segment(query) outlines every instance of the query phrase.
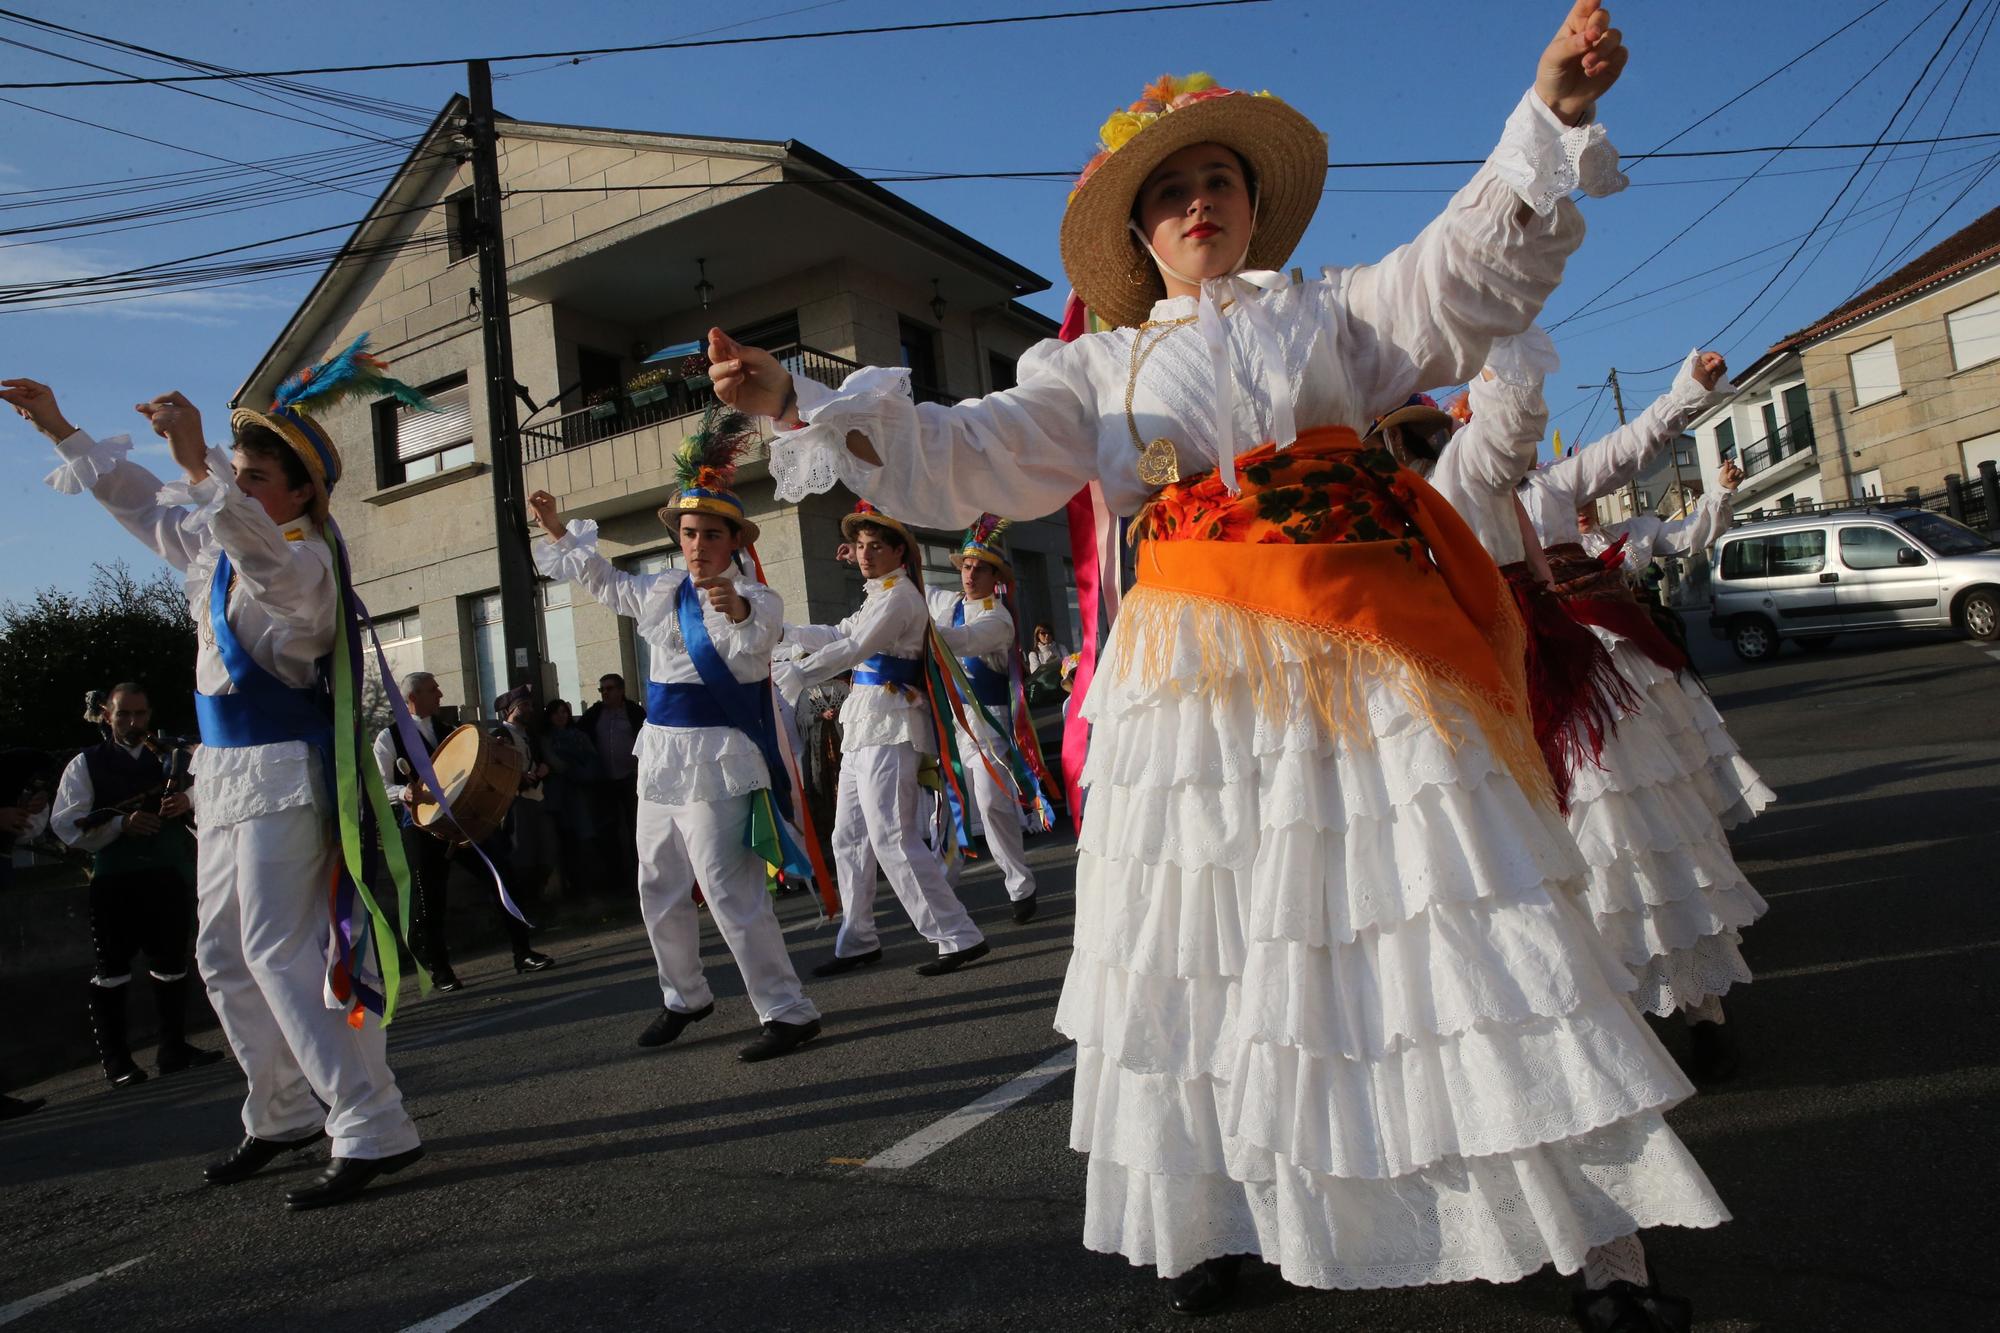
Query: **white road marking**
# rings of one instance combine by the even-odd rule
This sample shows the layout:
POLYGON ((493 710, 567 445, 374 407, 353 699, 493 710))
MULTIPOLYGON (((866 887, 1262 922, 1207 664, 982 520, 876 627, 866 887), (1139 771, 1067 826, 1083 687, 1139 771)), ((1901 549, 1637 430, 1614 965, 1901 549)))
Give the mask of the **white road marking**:
POLYGON ((2000 660, 2000 649, 1990 649, 1985 651, 1988 656, 1996 660, 2000 660))
POLYGON ((19 1300, 0 1308, 0 1326, 10 1323, 44 1306, 141 1262, 151 1255, 142 1255, 109 1268, 19 1300))
POLYGON ((459 1327, 533 1278, 529 1276, 431 1318, 406 1327, 401 1333, 443 1333, 459 1327))
POLYGON ((1757 973, 1756 980, 1762 982, 1835 972, 1868 965, 1911 962, 1985 951, 2000 947, 2000 943, 1987 941, 1958 946, 1945 947, 1802 966, 1757 973))
POLYGON ((572 992, 546 1000, 526 1005, 508 1005, 499 1012, 486 1017, 457 1025, 442 1031, 432 1032, 398 1045, 396 1049, 405 1051, 421 1049, 455 1040, 480 1030, 530 1014, 558 1006, 595 993, 607 987, 600 986, 572 992))
POLYGON ((1076 1048, 1069 1045, 1027 1073, 992 1091, 867 1160, 864 1166, 874 1169, 906 1169, 1024 1099, 1061 1075, 1075 1069, 1076 1048))

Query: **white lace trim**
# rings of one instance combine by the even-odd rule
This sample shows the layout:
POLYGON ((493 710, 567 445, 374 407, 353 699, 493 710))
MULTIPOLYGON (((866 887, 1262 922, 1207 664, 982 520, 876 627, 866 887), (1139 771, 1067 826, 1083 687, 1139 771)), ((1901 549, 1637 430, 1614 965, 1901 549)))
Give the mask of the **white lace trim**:
POLYGON ((811 495, 825 493, 838 483, 859 494, 869 494, 881 466, 863 462, 848 451, 844 440, 849 429, 868 433, 884 403, 891 398, 910 399, 910 372, 907 368, 863 367, 848 376, 839 390, 830 392, 804 376, 794 376, 794 383, 799 386, 801 415, 810 424, 798 430, 775 430, 768 459, 777 500, 796 504, 811 495))
POLYGON ((660 804, 677 806, 728 799, 770 787, 768 765, 753 739, 733 727, 669 728, 647 723, 642 726, 633 750, 638 760, 639 788, 642 798, 660 804))
POLYGON ((90 490, 127 458, 133 446, 129 435, 121 434, 97 441, 80 430, 56 445, 61 464, 44 478, 44 483, 63 495, 77 495, 90 490), (80 440, 88 442, 75 452, 71 452, 71 445, 80 440))
POLYGON ((181 520, 182 531, 199 536, 212 532, 215 517, 225 506, 230 492, 235 489, 233 465, 227 454, 212 448, 207 455, 208 475, 199 482, 189 481, 185 476, 166 482, 157 493, 156 504, 168 508, 185 507, 188 511, 181 520))
POLYGON ((1618 193, 1630 182, 1618 168, 1618 154, 1601 124, 1594 121, 1566 128, 1532 89, 1525 94, 1508 119, 1500 141, 1489 158, 1489 165, 1541 218, 1551 215, 1558 201, 1579 188, 1593 198, 1618 193))
POLYGON ((193 758, 195 812, 202 827, 218 828, 292 808, 310 806, 328 807, 321 762, 317 753, 304 741, 288 741, 264 745, 232 748, 198 747, 193 758))

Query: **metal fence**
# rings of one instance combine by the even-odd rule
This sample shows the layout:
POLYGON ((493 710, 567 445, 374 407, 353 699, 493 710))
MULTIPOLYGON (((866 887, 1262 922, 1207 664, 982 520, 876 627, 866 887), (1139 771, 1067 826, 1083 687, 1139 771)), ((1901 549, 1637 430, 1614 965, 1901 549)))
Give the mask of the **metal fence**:
MULTIPOLYGON (((622 388, 605 400, 520 430, 523 462, 540 461, 562 452, 703 411, 713 400, 710 381, 704 377, 672 379, 637 390, 622 388)), ((768 350, 794 376, 806 376, 834 389, 861 366, 856 362, 800 343, 768 350)), ((951 396, 932 387, 912 383, 912 395, 920 402, 952 402, 951 396)))
POLYGON ((1760 508, 1750 512, 1749 520, 1871 509, 1918 509, 1942 513, 1979 531, 2000 530, 2000 479, 1993 464, 1986 463, 1978 476, 1969 479, 1949 473, 1940 487, 1926 492, 1921 487, 1909 487, 1899 496, 1883 496, 1857 501, 1796 502, 1768 509, 1760 508))
POLYGON ((1747 478, 1767 469, 1784 459, 1814 449, 1815 438, 1810 419, 1802 419, 1790 423, 1743 450, 1739 461, 1747 478))

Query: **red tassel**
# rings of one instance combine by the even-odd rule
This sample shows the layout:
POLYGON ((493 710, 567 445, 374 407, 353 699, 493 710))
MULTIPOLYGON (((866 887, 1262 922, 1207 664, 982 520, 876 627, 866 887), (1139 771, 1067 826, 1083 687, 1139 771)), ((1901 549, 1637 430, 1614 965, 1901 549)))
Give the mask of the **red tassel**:
POLYGON ((1567 816, 1575 776, 1585 762, 1600 766, 1604 742, 1614 731, 1620 712, 1637 712, 1639 702, 1628 684, 1618 674, 1607 649, 1591 630, 1571 617, 1562 600, 1519 563, 1504 570, 1526 627, 1526 677, 1535 736, 1555 786, 1559 809, 1567 816))

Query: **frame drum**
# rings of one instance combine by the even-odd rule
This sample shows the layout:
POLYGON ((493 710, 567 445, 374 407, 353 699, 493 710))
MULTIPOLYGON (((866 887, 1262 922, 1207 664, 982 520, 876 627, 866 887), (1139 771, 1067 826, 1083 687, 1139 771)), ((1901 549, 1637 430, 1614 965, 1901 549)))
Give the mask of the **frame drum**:
POLYGON ((425 832, 458 845, 483 843, 500 829, 522 783, 522 761, 515 747, 491 736, 478 725, 468 724, 456 727, 432 757, 433 766, 458 827, 445 818, 443 807, 427 796, 418 801, 414 814, 415 824, 425 832))

